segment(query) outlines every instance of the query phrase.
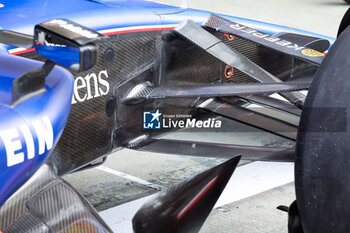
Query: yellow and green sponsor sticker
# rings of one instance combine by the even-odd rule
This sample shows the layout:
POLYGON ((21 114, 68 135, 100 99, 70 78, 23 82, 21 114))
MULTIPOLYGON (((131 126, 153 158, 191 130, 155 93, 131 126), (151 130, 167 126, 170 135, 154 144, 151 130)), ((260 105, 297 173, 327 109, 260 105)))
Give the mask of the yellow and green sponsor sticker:
POLYGON ((326 55, 322 53, 313 49, 303 49, 302 52, 303 55, 311 57, 321 57, 326 55))

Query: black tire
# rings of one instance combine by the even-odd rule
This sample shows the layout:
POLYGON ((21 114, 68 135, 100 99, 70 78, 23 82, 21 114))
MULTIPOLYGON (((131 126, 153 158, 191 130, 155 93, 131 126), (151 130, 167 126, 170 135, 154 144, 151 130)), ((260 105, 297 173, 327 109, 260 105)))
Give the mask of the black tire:
MULTIPOLYGON (((350 25, 350 7, 344 15, 340 24, 337 35, 339 37, 342 32, 350 25)), ((349 3, 350 3, 350 0, 344 0, 349 3)))
POLYGON ((347 27, 341 34, 328 53, 317 72, 307 97, 301 118, 297 140, 295 171, 295 177, 297 204, 300 214, 302 226, 305 233, 350 233, 350 227, 350 27, 347 27))

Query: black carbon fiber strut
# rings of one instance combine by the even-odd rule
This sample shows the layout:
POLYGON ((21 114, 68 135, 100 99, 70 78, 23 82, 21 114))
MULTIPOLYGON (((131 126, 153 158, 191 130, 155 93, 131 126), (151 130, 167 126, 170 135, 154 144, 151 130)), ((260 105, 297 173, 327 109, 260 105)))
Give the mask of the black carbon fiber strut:
POLYGON ((190 141, 181 140, 161 139, 149 139, 146 145, 143 143, 141 147, 131 148, 128 149, 158 153, 174 154, 178 155, 217 158, 231 158, 237 155, 241 155, 243 160, 260 161, 273 161, 294 162, 294 148, 285 150, 285 149, 276 148, 270 147, 227 144, 190 141))
MULTIPOLYGON (((248 75, 257 81, 263 83, 278 83, 282 82, 281 80, 268 72, 234 49, 229 47, 216 37, 201 27, 197 25, 194 21, 186 20, 176 27, 175 30, 177 32, 203 49, 207 52, 212 55, 226 64, 236 68, 244 73, 248 75)), ((305 97, 303 94, 296 92, 292 93, 288 93, 280 94, 284 97, 289 101, 297 106, 297 107, 302 108, 305 97)))
POLYGON ((212 99, 205 102, 198 107, 212 112, 217 114, 255 127, 272 133, 295 141, 296 139, 298 128, 291 124, 275 118, 250 110, 249 109, 224 102, 221 102, 217 100, 212 99))
POLYGON ((193 97, 210 98, 217 97, 240 96, 258 95, 288 92, 308 89, 311 83, 260 83, 238 84, 203 85, 187 86, 157 86, 159 87, 151 86, 143 83, 134 87, 121 101, 125 104, 132 104, 143 100, 152 99, 186 98, 193 97))
POLYGON ((266 96, 260 96, 254 95, 256 96, 253 96, 241 97, 251 103, 255 103, 259 105, 266 106, 275 109, 283 111, 300 117, 301 113, 301 110, 294 105, 286 101, 280 100, 272 97, 266 96))

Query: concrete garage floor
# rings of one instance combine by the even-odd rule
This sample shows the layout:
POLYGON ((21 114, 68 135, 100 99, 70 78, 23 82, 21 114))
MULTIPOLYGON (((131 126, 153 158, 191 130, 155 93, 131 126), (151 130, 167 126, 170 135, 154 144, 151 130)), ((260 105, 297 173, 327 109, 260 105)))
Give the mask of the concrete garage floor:
MULTIPOLYGON (((130 220, 134 213, 144 200, 139 198, 147 197, 160 189, 165 188, 182 180, 214 166, 224 161, 223 159, 200 158, 142 152, 136 152, 129 150, 122 150, 111 155, 105 164, 100 167, 80 172, 66 176, 65 179, 80 191, 101 214, 104 219, 110 224, 115 232, 126 233, 131 232, 130 220)), ((246 165, 247 162, 243 162, 235 173, 236 178, 247 177, 246 185, 251 184, 250 189, 260 184, 266 186, 252 191, 248 189, 245 194, 240 195, 244 190, 245 186, 241 183, 230 185, 202 228, 201 233, 263 233, 282 233, 287 232, 287 214, 275 209, 279 205, 289 205, 295 198, 294 187, 292 176, 292 165, 277 164, 274 168, 274 173, 267 177, 268 169, 258 173, 259 168, 253 168, 249 174, 242 171, 249 166, 271 166, 267 164, 254 163, 246 165), (284 177, 286 169, 289 173, 286 178, 273 184, 273 177, 284 177)), ((341 0, 267 0, 262 1, 250 0, 219 0, 214 2, 210 0, 189 0, 188 7, 201 9, 293 27, 335 37, 341 18, 349 6, 341 0)), ((213 132, 199 133, 178 132, 171 138, 230 143, 239 143, 249 145, 282 145, 287 147, 293 144, 289 141, 248 127, 239 123, 228 122, 224 120, 226 130, 222 133, 213 132)), ((181 1, 161 0, 158 2, 171 3, 181 1)))

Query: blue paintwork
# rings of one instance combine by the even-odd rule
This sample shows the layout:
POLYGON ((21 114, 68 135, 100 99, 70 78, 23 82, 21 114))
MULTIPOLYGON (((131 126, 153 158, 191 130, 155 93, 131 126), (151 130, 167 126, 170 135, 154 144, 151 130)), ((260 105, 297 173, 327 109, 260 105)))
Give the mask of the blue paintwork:
MULTIPOLYGON (((4 7, 0 8, 0 28, 33 35, 34 25, 56 18, 66 18, 96 30, 101 30, 133 26, 156 25, 170 25, 177 24, 186 19, 191 19, 200 24, 206 21, 211 12, 189 9, 185 9, 142 0, 98 0, 94 1, 84 0, 24 0, 20 1, 8 0, 0 0, 4 7)), ((54 144, 56 144, 64 128, 70 110, 73 84, 71 73, 60 68, 55 68, 47 79, 46 92, 29 99, 14 108, 10 107, 12 84, 13 79, 30 70, 41 65, 41 63, 5 54, 7 50, 14 47, 0 45, 0 132, 10 128, 16 128, 23 123, 29 124, 34 120, 46 115, 51 119, 54 131, 54 144)), ((34 130, 31 128, 36 150, 36 156, 32 159, 27 159, 22 163, 8 168, 6 162, 7 158, 3 142, 0 137, 0 205, 28 179, 40 166, 48 156, 50 151, 46 151, 44 155, 38 155, 38 144, 34 130)), ((269 34, 274 34, 281 31, 301 34, 328 39, 332 44, 335 39, 328 37, 287 27, 264 23, 232 16, 221 15, 239 23, 246 25, 269 34)), ((26 156, 26 147, 23 135, 19 135, 22 145, 21 151, 26 156)))
POLYGON ((50 60, 67 68, 69 68, 75 65, 79 67, 80 65, 80 51, 79 47, 61 46, 63 47, 57 46, 39 44, 35 44, 34 46, 36 53, 37 53, 50 60))
MULTIPOLYGON (((101 30, 132 26, 179 24, 182 20, 190 18, 200 24, 205 22, 211 12, 192 9, 184 9, 176 7, 148 1, 136 0, 99 0, 95 1, 83 0, 47 0, 43 1, 31 0, 20 1, 6 0, 0 0, 5 6, 0 9, 0 28, 7 29, 29 34, 33 35, 33 25, 55 18, 66 18, 96 30, 101 30)), ((301 34, 328 39, 333 44, 334 38, 329 37, 297 29, 250 20, 232 16, 221 15, 239 23, 249 26, 269 34, 274 34, 281 31, 301 34)))
POLYGON ((59 138, 62 133, 70 112, 73 86, 73 78, 70 72, 56 66, 47 78, 46 87, 47 91, 29 99, 11 108, 11 97, 12 83, 15 77, 18 77, 27 72, 42 65, 43 63, 23 58, 9 55, 0 55, 0 148, 0 205, 27 180, 31 177, 34 173, 43 163, 55 146, 49 151, 46 150, 44 154, 39 155, 38 148, 38 142, 36 133, 32 126, 32 122, 46 116, 50 119, 53 127, 54 145, 56 144, 59 138), (24 162, 10 167, 7 166, 7 155, 4 143, 1 136, 3 131, 15 128, 19 131, 19 136, 15 140, 21 140, 21 147, 16 153, 24 152, 24 162), (29 126, 34 139, 35 155, 33 159, 27 159, 27 147, 22 133, 19 129, 19 126, 25 124, 29 126))

